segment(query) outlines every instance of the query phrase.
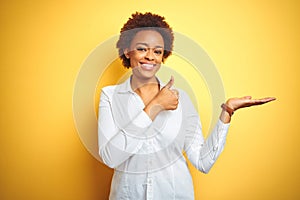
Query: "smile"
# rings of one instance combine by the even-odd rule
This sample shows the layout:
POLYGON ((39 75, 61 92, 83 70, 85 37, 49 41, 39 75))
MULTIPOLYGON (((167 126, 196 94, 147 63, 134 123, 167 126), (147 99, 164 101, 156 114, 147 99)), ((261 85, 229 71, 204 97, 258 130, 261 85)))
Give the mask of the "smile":
POLYGON ((155 64, 141 63, 141 67, 146 70, 152 70, 156 65, 155 64))

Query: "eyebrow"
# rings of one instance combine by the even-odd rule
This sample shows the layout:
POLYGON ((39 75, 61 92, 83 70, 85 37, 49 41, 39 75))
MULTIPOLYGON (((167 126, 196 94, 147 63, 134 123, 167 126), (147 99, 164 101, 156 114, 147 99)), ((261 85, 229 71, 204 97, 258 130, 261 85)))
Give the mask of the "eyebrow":
MULTIPOLYGON (((146 43, 137 43, 134 45, 144 45, 148 47, 150 46, 146 43)), ((163 46, 157 45, 153 48, 163 48, 163 46)))

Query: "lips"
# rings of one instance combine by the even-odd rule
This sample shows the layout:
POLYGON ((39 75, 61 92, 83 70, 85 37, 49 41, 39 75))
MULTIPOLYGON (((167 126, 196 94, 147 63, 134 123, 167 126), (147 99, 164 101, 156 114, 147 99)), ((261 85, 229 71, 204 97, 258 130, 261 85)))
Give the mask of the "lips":
POLYGON ((141 67, 146 70, 152 70, 155 66, 155 64, 143 63, 141 63, 141 67))

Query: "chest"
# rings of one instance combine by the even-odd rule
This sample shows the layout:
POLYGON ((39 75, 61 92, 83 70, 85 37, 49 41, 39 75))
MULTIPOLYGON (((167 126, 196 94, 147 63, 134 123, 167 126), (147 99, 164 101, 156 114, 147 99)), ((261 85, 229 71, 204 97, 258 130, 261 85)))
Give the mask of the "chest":
MULTIPOLYGON (((115 95, 112 100, 112 111, 114 116, 116 126, 121 129, 128 125, 129 123, 133 122, 138 115, 142 112, 145 107, 144 100, 140 96, 135 93, 132 93, 124 95, 115 95)), ((182 125, 183 119, 182 105, 180 101, 176 110, 172 110, 164 111, 160 112, 148 128, 147 133, 150 138, 157 135, 162 135, 159 137, 166 137, 171 140, 181 131, 183 124, 182 125)))

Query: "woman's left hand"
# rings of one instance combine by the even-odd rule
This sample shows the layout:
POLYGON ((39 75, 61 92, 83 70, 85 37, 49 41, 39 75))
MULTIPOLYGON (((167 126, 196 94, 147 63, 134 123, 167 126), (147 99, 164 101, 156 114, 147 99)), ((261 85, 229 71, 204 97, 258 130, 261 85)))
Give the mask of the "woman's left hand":
POLYGON ((241 108, 248 107, 252 106, 259 105, 267 103, 271 101, 273 101, 277 98, 271 97, 267 97, 259 99, 252 99, 252 97, 250 96, 244 96, 246 97, 236 98, 231 98, 227 100, 226 105, 233 109, 235 111, 241 108))

